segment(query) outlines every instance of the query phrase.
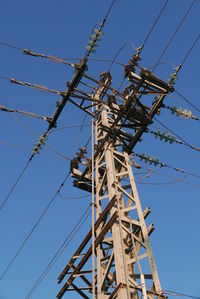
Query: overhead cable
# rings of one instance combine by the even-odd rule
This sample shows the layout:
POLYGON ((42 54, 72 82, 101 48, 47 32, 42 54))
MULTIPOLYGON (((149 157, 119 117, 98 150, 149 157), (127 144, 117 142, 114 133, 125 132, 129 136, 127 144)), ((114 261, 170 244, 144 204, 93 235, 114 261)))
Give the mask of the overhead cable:
POLYGON ((52 89, 47 88, 49 87, 38 85, 39 84, 35 84, 28 82, 19 81, 19 80, 15 78, 11 78, 0 75, 0 79, 2 79, 10 81, 10 83, 17 84, 23 86, 29 87, 35 89, 37 89, 44 92, 48 92, 56 94, 63 96, 65 95, 65 92, 52 89))
MULTIPOLYGON (((29 299, 38 287, 42 281, 51 269, 61 255, 68 246, 80 229, 88 218, 90 214, 90 205, 88 206, 76 224, 71 231, 67 236, 59 248, 53 256, 50 261, 42 272, 41 274, 32 287, 29 291, 25 298, 25 299, 29 299)), ((73 199, 73 198, 74 197, 70 198, 73 199)))
POLYGON ((190 148, 197 151, 200 151, 200 148, 194 146, 187 141, 185 140, 176 133, 161 122, 156 118, 154 116, 154 120, 157 122, 162 126, 169 131, 179 139, 186 145, 190 148))
POLYGON ((200 32, 194 41, 191 47, 186 54, 181 63, 181 67, 182 67, 184 63, 185 63, 189 56, 194 47, 199 40, 200 38, 200 32))
POLYGON ((177 90, 173 91, 178 95, 189 104, 196 110, 199 112, 200 112, 200 109, 196 106, 189 100, 183 95, 179 92, 177 90))
POLYGON ((141 50, 142 51, 145 45, 154 29, 156 25, 164 11, 167 5, 168 1, 169 0, 166 0, 159 13, 157 17, 151 27, 142 45, 141 50))
POLYGON ((14 84, 23 85, 21 86, 31 87, 31 88, 40 90, 44 92, 48 92, 60 95, 64 95, 64 92, 52 89, 47 88, 49 87, 38 85, 39 84, 35 84, 28 82, 19 81, 19 80, 14 78, 10 78, 9 81, 14 84))
POLYGON ((188 120, 191 119, 195 120, 200 121, 200 118, 197 117, 191 114, 193 113, 189 110, 185 108, 184 110, 182 107, 177 107, 175 106, 171 107, 165 104, 162 104, 162 108, 163 108, 167 109, 171 111, 171 114, 178 116, 179 116, 188 120))
POLYGON ((16 109, 11 109, 4 106, 0 106, 0 111, 11 113, 18 113, 20 114, 29 116, 40 119, 50 122, 51 121, 51 117, 47 117, 35 114, 35 113, 24 111, 16 109))
POLYGON ((160 56, 155 65, 153 68, 152 72, 153 72, 160 62, 166 52, 176 35, 179 30, 183 24, 186 18, 190 12, 196 1, 197 0, 193 0, 186 12, 182 18, 174 33, 172 35, 170 39, 160 55, 160 56))
MULTIPOLYGON (((26 147, 22 145, 10 143, 10 142, 0 140, 0 144, 8 146, 16 149, 20 149, 30 152, 31 150, 31 148, 26 147)), ((40 153, 43 155, 49 156, 53 157, 52 156, 56 157, 55 156, 63 160, 63 159, 66 160, 71 160, 71 158, 67 159, 67 156, 62 157, 64 156, 62 155, 61 157, 61 154, 57 152, 55 153, 51 148, 52 153, 48 153, 44 152, 40 153)))
POLYGON ((61 130, 70 129, 71 129, 83 127, 87 127, 91 126, 88 124, 84 125, 80 124, 76 124, 78 125, 69 125, 61 127, 56 128, 50 132, 53 133, 61 130))
POLYGON ((70 171, 65 178, 58 188, 56 192, 47 205, 38 218, 36 222, 31 229, 20 246, 15 254, 9 262, 7 266, 5 268, 3 272, 0 276, 0 281, 1 281, 8 271, 16 259, 17 257, 23 249, 29 239, 35 230, 52 204, 60 191, 63 187, 65 183, 69 177, 70 175, 70 171))
POLYGON ((34 156, 33 153, 30 158, 29 157, 28 161, 22 170, 17 178, 9 191, 3 201, 0 205, 0 209, 1 211, 8 200, 16 186, 20 180, 27 168, 32 160, 34 156))
POLYGON ((160 161, 159 160, 159 159, 152 156, 148 155, 144 153, 140 154, 134 152, 134 156, 138 157, 140 160, 146 162, 144 163, 149 163, 150 165, 163 167, 169 168, 176 171, 184 174, 184 173, 189 175, 200 179, 200 176, 192 173, 186 170, 182 169, 181 168, 172 166, 160 161))
MULTIPOLYGON (((0 282, 1 280, 7 272, 11 266, 13 262, 14 262, 18 255, 22 250, 28 240, 32 234, 35 229, 38 225, 46 213, 49 208, 52 204, 57 196, 58 194, 59 196, 60 192, 70 175, 70 172, 69 172, 62 183, 61 184, 52 198, 40 216, 35 224, 32 228, 27 236, 21 245, 17 252, 11 260, 1 276, 0 277, 0 282)), ((82 125, 80 128, 79 132, 75 145, 74 153, 73 157, 75 154, 76 150, 80 137, 80 132, 82 131, 86 118, 86 114, 83 119, 82 125)), ((24 174, 22 173, 17 182, 18 182, 21 177, 24 174)), ((14 185, 12 189, 14 189, 15 186, 14 185)), ((26 168, 28 166, 27 164, 26 168)), ((71 160, 70 158, 69 160, 71 160)), ((25 172, 25 169, 24 170, 25 172)))
POLYGON ((178 296, 190 298, 196 299, 200 299, 200 298, 199 296, 195 296, 190 294, 187 294, 180 292, 175 291, 163 290, 164 293, 168 295, 176 296, 176 297, 178 296))
POLYGON ((67 196, 60 193, 58 195, 62 198, 70 200, 73 199, 71 200, 76 199, 80 199, 87 198, 91 197, 91 195, 87 195, 73 196, 67 196))
MULTIPOLYGON (((43 143, 44 144, 43 140, 43 136, 39 136, 39 134, 29 126, 22 120, 17 117, 13 114, 12 113, 10 114, 13 118, 13 119, 21 125, 27 130, 34 136, 38 139, 38 142, 37 142, 32 150, 33 153, 36 154, 40 154, 41 152, 42 151, 38 151, 42 148, 43 143)), ((71 160, 71 158, 67 156, 62 154, 53 148, 53 147, 46 143, 46 147, 57 156, 65 160, 71 160)))
POLYGON ((169 142, 170 144, 174 143, 183 144, 180 140, 176 139, 173 135, 171 135, 167 132, 163 132, 159 130, 155 131, 148 129, 147 128, 147 132, 149 132, 149 133, 154 135, 157 140, 159 137, 160 141, 164 140, 162 141, 169 142))

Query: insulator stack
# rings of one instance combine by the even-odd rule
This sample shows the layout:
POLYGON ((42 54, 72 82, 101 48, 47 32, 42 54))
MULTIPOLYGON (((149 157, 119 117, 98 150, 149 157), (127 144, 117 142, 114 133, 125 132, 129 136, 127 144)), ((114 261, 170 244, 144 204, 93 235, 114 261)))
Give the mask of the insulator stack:
POLYGON ((167 165, 161 162, 157 159, 152 156, 149 156, 143 153, 144 154, 138 154, 134 153, 134 155, 139 158, 141 159, 139 160, 146 162, 144 163, 148 163, 152 165, 153 164, 154 166, 161 165, 159 166, 164 167, 167 165))
POLYGON ((48 134, 45 132, 44 134, 40 136, 38 141, 36 145, 35 143, 35 146, 32 151, 33 151, 34 154, 39 154, 39 151, 45 143, 47 139, 48 134))
POLYGON ((89 39, 89 44, 86 48, 88 53, 86 54, 88 55, 92 52, 96 52, 95 47, 98 47, 98 43, 97 42, 101 40, 101 35, 102 37, 103 33, 101 29, 94 29, 94 34, 92 34, 90 40, 89 39))
POLYGON ((176 114, 176 116, 180 116, 184 118, 189 119, 192 117, 192 112, 186 109, 184 109, 180 107, 172 106, 174 107, 170 107, 171 112, 172 114, 176 114))
POLYGON ((154 135, 157 140, 158 138, 162 141, 163 139, 166 143, 167 142, 171 143, 169 144, 176 143, 182 144, 183 143, 176 138, 174 137, 176 136, 170 135, 170 134, 166 132, 162 132, 159 130, 154 132, 154 131, 149 130, 149 133, 154 135))

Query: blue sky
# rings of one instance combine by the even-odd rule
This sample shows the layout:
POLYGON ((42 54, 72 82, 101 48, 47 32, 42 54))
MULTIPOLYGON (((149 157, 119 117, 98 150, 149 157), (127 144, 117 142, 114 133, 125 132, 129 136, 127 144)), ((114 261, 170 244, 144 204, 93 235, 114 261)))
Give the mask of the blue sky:
MULTIPOLYGON (((200 178, 189 176, 185 178, 180 174, 164 167, 160 173, 185 180, 176 184, 173 179, 161 176, 158 172, 148 178, 137 177, 139 193, 143 207, 150 206, 152 212, 147 221, 154 223, 156 229, 151 238, 152 247, 163 289, 176 291, 200 296, 199 273, 200 262, 198 257, 200 249, 199 230, 199 216, 200 202, 199 198, 200 178)), ((11 43, 17 47, 60 57, 83 57, 94 24, 101 22, 111 1, 102 0, 44 1, 12 1, 0 0, 0 41, 11 43)), ((57 189, 69 170, 69 162, 52 153, 45 147, 31 163, 4 207, 0 212, 0 275, 1 275, 57 189)), ((54 202, 24 248, 0 283, 0 299, 23 299, 89 204, 90 198, 68 200, 57 196, 54 202)), ((112 59, 122 45, 127 43, 117 60, 126 63, 131 56, 133 49, 130 43, 140 46, 143 42, 164 1, 150 0, 116 0, 105 26, 103 38, 93 57, 112 59)), ((1 183, 0 202, 3 201, 31 154, 31 150, 36 142, 38 136, 42 134, 48 125, 41 120, 1 112, 0 124, 0 167, 1 183), (23 146, 24 149, 9 146, 5 143, 23 146)), ((65 90, 67 81, 71 79, 74 70, 63 65, 24 55, 17 50, 11 48, 0 46, 0 75, 47 86, 52 89, 65 90)), ((30 89, 12 84, 5 80, 0 80, 0 105, 10 108, 24 110, 47 116, 52 115, 60 96, 30 89)), ((191 3, 189 0, 169 0, 167 7, 145 46, 142 56, 141 66, 151 67, 156 61, 191 3)), ((156 141, 152 136, 146 134, 136 149, 138 153, 147 153, 170 165, 184 169, 199 176, 200 153, 184 146, 156 141)), ((168 62, 178 65, 186 54, 199 32, 198 24, 199 20, 200 2, 196 1, 195 5, 181 27, 157 69, 156 73, 165 81, 174 70, 168 62)), ((33 294, 31 298, 55 298, 58 290, 57 277, 90 226, 91 220, 89 217, 83 227, 33 294)), ((199 108, 199 54, 200 44, 198 43, 191 53, 181 71, 175 87, 199 108)), ((200 147, 199 134, 200 122, 176 117, 164 109, 158 119, 191 144, 200 147)), ((50 135, 47 144, 64 155, 72 158, 79 128, 56 130, 50 135)), ((83 113, 68 103, 59 120, 57 128, 72 125, 80 125, 84 117, 83 113)), ((100 72, 108 69, 109 64, 90 61, 88 73, 97 78, 100 72)), ((114 64, 111 70, 114 87, 118 87, 123 77, 123 68, 114 64)), ((67 196, 85 195, 84 191, 74 190, 71 177, 63 188, 62 193, 67 196)), ((90 136, 90 127, 84 127, 78 145, 83 146, 90 136)), ((185 107, 174 98, 166 98, 166 105, 185 107)), ((194 115, 200 118, 200 113, 187 105, 194 115)), ((89 116, 85 123, 90 124, 89 116)), ((70 294, 72 298, 78 298, 70 294)))

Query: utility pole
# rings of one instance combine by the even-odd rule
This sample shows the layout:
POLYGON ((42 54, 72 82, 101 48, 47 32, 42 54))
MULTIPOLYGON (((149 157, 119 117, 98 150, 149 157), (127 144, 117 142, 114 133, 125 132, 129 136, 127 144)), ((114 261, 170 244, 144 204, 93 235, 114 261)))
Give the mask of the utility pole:
MULTIPOLYGON (((102 299, 143 299, 164 298, 149 239, 149 237, 154 230, 152 223, 147 228, 145 220, 150 215, 150 207, 142 209, 132 169, 141 167, 133 159, 133 148, 140 140, 142 135, 153 121, 154 114, 159 114, 159 110, 166 95, 174 90, 171 82, 164 82, 146 69, 140 69, 138 74, 137 62, 140 58, 137 53, 125 68, 125 77, 131 82, 122 93, 111 88, 112 80, 110 72, 101 74, 93 99, 96 104, 95 112, 92 116, 95 124, 95 138, 94 153, 95 170, 94 187, 92 188, 93 179, 91 169, 92 159, 88 159, 87 166, 80 172, 78 165, 86 152, 82 151, 71 163, 71 175, 75 178, 74 186, 86 191, 95 193, 96 221, 71 258, 58 278, 59 284, 67 277, 66 281, 57 295, 58 299, 62 298, 66 293, 66 298, 70 298, 70 292, 75 291, 80 298, 91 299, 94 284, 90 259, 95 251, 96 258, 95 281, 95 299, 102 299), (147 95, 149 105, 141 103, 140 98, 147 95), (93 230, 95 234, 95 239, 92 245, 93 230)), ((85 78, 91 78, 85 74, 85 78)))

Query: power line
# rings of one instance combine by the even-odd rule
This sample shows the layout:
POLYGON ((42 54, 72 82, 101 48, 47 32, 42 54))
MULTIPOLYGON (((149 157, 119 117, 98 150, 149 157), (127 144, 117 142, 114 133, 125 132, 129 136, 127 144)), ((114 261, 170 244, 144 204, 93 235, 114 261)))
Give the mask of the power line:
POLYGON ((177 172, 179 172, 183 174, 187 174, 196 178, 200 179, 200 175, 195 174, 183 169, 178 168, 180 167, 175 167, 162 162, 161 162, 157 159, 152 156, 147 155, 143 153, 144 154, 139 154, 135 152, 134 151, 134 156, 138 157, 140 160, 155 166, 160 166, 160 168, 161 168, 165 167, 173 170, 177 172))
POLYGON ((181 97, 183 99, 189 104, 196 110, 199 112, 200 112, 200 109, 196 106, 189 100, 183 95, 179 92, 176 90, 175 89, 175 93, 181 97))
POLYGON ((17 80, 19 79, 6 77, 2 75, 0 75, 0 79, 6 80, 9 81, 14 84, 20 85, 25 87, 29 87, 33 89, 39 90, 43 92, 47 92, 63 96, 65 95, 65 92, 64 91, 60 91, 53 89, 48 88, 48 87, 36 84, 31 83, 26 81, 26 82, 21 81, 17 80))
MULTIPOLYGON (((22 145, 10 143, 6 141, 0 140, 0 144, 5 145, 6 145, 13 148, 20 149, 30 152, 32 149, 33 148, 29 148, 22 145)), ((66 160, 70 160, 72 159, 67 156, 65 156, 57 152, 55 154, 55 150, 54 150, 51 148, 52 153, 41 152, 40 154, 48 156, 52 156, 56 157, 55 156, 62 159, 66 160)))
POLYGON ((196 1, 197 0, 193 0, 191 4, 182 18, 178 26, 175 31, 171 37, 169 41, 163 50, 161 54, 154 67, 153 68, 152 72, 154 71, 157 66, 160 62, 162 58, 166 52, 176 35, 179 30, 184 22, 187 16, 191 10, 196 1))
POLYGON ((154 118, 156 121, 157 122, 162 126, 169 131, 178 138, 186 145, 190 148, 197 151, 200 151, 200 148, 198 148, 192 145, 177 134, 172 130, 165 125, 156 118, 154 116, 154 118))
MULTIPOLYGON (((108 63, 112 63, 112 60, 111 59, 97 58, 88 58, 88 61, 104 62, 108 63)), ((65 60, 79 60, 82 58, 78 57, 80 58, 68 57, 70 58, 66 57, 68 58, 62 58, 65 60)), ((118 61, 114 61, 113 64, 115 64, 120 65, 124 67, 126 65, 123 63, 118 61)))
POLYGON ((30 152, 31 150, 31 148, 28 148, 21 145, 10 143, 9 142, 0 140, 0 144, 6 145, 10 147, 21 149, 25 150, 30 152))
MULTIPOLYGON (((195 184, 185 180, 187 174, 188 175, 193 175, 191 176, 195 177, 197 176, 195 175, 190 174, 186 171, 184 171, 184 179, 181 180, 180 178, 180 182, 181 182, 194 187, 200 188, 200 185, 195 184)), ((158 175, 170 178, 172 178, 171 176, 161 173, 157 171, 155 171, 155 174, 159 174, 158 175)), ((196 177, 200 178, 200 176, 198 176, 196 177)))
POLYGON ((61 127, 56 128, 50 132, 53 133, 61 130, 70 129, 84 127, 88 127, 91 125, 87 124, 85 125, 79 124, 75 125, 69 125, 61 127))
POLYGON ((165 9, 168 2, 168 0, 166 0, 164 4, 157 17, 152 25, 152 26, 149 31, 149 32, 146 37, 141 48, 141 52, 143 50, 145 45, 154 29, 162 14, 165 9))
POLYGON ((0 206, 0 209, 1 211, 8 200, 15 188, 21 178, 29 165, 32 160, 34 156, 33 154, 32 154, 28 161, 21 172, 11 188, 3 201, 0 206))
POLYGON ((200 297, 192 295, 179 292, 175 291, 163 290, 164 293, 167 294, 174 296, 178 296, 191 298, 196 299, 200 299, 200 297))
POLYGON ((52 89, 47 88, 49 87, 38 85, 39 84, 35 84, 28 82, 19 81, 18 79, 14 78, 9 78, 10 83, 11 83, 19 85, 26 87, 29 87, 33 89, 37 89, 41 91, 46 92, 53 93, 59 95, 64 96, 64 93, 65 92, 56 90, 52 89))
MULTIPOLYGON (((89 209, 88 207, 86 211, 84 214, 78 222, 75 227, 65 240, 59 249, 53 257, 40 276, 32 288, 26 296, 25 299, 26 299, 30 298, 33 293, 50 270, 59 257, 73 238, 83 224, 89 216, 89 213, 81 225, 79 225, 81 220, 88 210, 89 209), (73 235, 71 234, 74 233, 73 235), (75 230, 75 234, 74 232, 75 230)), ((74 153, 73 156, 75 155, 80 137, 80 134, 84 126, 84 124, 86 120, 87 115, 85 114, 81 125, 80 128, 79 133, 77 137, 77 139, 75 143, 74 153)), ((59 188, 58 191, 56 195, 58 195, 61 197, 69 199, 78 199, 87 197, 89 196, 69 197, 65 196, 60 193, 61 187, 59 191, 59 188)))
MULTIPOLYGON (((70 175, 70 171, 67 176, 66 176, 64 180, 61 184, 57 191, 52 198, 34 225, 25 239, 14 256, 11 260, 1 276, 0 277, 0 282, 1 280, 7 272, 17 257, 24 247, 26 243, 44 216, 51 205, 54 201, 57 196, 60 192, 66 181, 70 175)), ((75 155, 76 150, 80 137, 80 133, 82 130, 82 129, 87 116, 86 113, 83 119, 82 125, 80 128, 78 136, 76 141, 74 153, 75 155)), ((18 178, 13 187, 7 196, 6 199, 6 201, 14 189, 17 183, 23 174, 25 170, 30 162, 26 165, 26 167, 23 171, 18 178)), ((34 155, 34 153, 33 153, 31 157, 35 156, 34 155)), ((71 160, 70 157, 69 160, 71 160)))
POLYGON ((122 45, 116 53, 114 57, 111 62, 110 66, 108 70, 108 72, 111 70, 112 66, 114 63, 116 59, 124 48, 126 47, 127 43, 126 43, 122 45))
POLYGON ((21 51, 23 51, 23 49, 18 47, 15 45, 1 41, 0 40, 0 45, 8 47, 21 51))
POLYGON ((105 24, 105 22, 107 19, 110 13, 115 2, 115 0, 112 0, 112 1, 109 7, 107 12, 103 21, 103 24, 105 24))
POLYGON ((181 67, 182 67, 184 63, 185 63, 188 58, 188 57, 196 44, 198 41, 200 37, 200 32, 194 41, 191 47, 187 53, 186 54, 181 63, 181 67))
MULTIPOLYGON (((1 210, 12 193, 16 186, 19 181, 23 175, 25 171, 35 155, 38 154, 41 149, 45 143, 49 133, 53 127, 55 127, 57 121, 69 98, 70 94, 75 88, 81 79, 83 75, 83 74, 86 70, 86 63, 84 60, 81 65, 77 71, 76 72, 66 93, 58 93, 63 96, 62 97, 55 111, 47 129, 43 135, 39 137, 39 139, 33 150, 33 152, 27 163, 20 174, 16 181, 3 202, 2 206, 0 208, 1 210)), ((21 82, 15 79, 10 79, 10 82, 17 84, 18 84, 31 87, 38 88, 44 91, 48 91, 48 88, 33 84, 26 82, 21 82)), ((72 160, 69 158, 64 156, 62 156, 68 160, 72 160)), ((57 94, 57 91, 50 90, 52 91, 50 92, 56 92, 57 94)), ((53 152, 57 153, 54 149, 53 152)), ((51 146, 49 148, 52 150, 51 146)), ((10 114, 14 117, 14 115, 10 114)))
MULTIPOLYGON (((68 235, 59 248, 53 256, 50 261, 41 274, 33 286, 29 291, 25 298, 26 299, 30 298, 39 285, 51 269, 56 262, 60 256, 64 251, 70 243, 80 229, 83 225, 89 216, 91 214, 87 212, 90 210, 90 205, 89 205, 80 218, 72 230, 68 235)), ((74 197, 70 198, 73 199, 73 198, 74 197)))
MULTIPOLYGON (((185 104, 183 100, 184 100, 183 97, 181 101, 181 99, 176 97, 177 96, 167 95, 168 98, 171 98, 175 100, 180 104, 184 106, 185 108, 189 110, 189 109, 188 105, 185 104)), ((192 107, 193 104, 188 101, 190 100, 187 100, 187 104, 188 102, 192 107)), ((177 94, 177 95, 179 94, 175 91, 177 94)), ((179 97, 181 97, 180 94, 179 97)), ((198 111, 197 109, 199 108, 195 109, 198 111)), ((200 113, 200 108, 199 111, 200 113)))
POLYGON ((16 109, 11 109, 4 106, 0 106, 0 111, 4 112, 13 113, 17 113, 28 116, 44 120, 50 122, 51 120, 51 118, 49 117, 47 117, 35 114, 35 113, 24 111, 16 109))
POLYGON ((39 217, 34 225, 31 229, 26 237, 15 254, 10 261, 3 272, 0 277, 0 281, 1 281, 8 271, 14 262, 17 257, 23 249, 25 245, 33 233, 36 228, 39 224, 46 213, 54 201, 60 191, 64 185, 70 175, 70 171, 60 185, 56 192, 47 205, 39 217))
POLYGON ((62 198, 70 200, 68 199, 80 199, 87 198, 91 197, 91 195, 87 195, 77 196, 67 196, 60 193, 58 195, 62 198))
MULTIPOLYGON (((19 50, 24 54, 29 56, 42 58, 58 63, 64 64, 69 66, 73 67, 77 66, 73 63, 69 61, 72 60, 78 60, 78 61, 82 59, 81 57, 67 57, 63 58, 57 57, 53 55, 35 52, 29 49, 22 48, 18 48, 18 47, 12 44, 7 43, 2 41, 0 41, 0 45, 12 48, 19 50)), ((111 59, 101 58, 88 58, 89 61, 103 62, 110 63, 113 61, 111 59)), ((117 61, 116 61, 113 63, 123 66, 125 66, 125 64, 121 62, 117 61)), ((7 77, 3 77, 1 78, 8 79, 7 77)))
MULTIPOLYGON (((174 296, 189 297, 189 298, 200 299, 200 297, 199 297, 192 295, 179 292, 175 291, 167 290, 162 290, 162 293, 165 294, 171 295, 174 296)), ((152 288, 148 286, 148 293, 151 294, 159 296, 161 295, 159 294, 154 291, 152 291, 152 288)))
MULTIPOLYGON (((40 138, 39 134, 29 126, 22 120, 17 117, 14 114, 10 113, 10 114, 16 122, 17 122, 21 125, 27 130, 34 136, 37 138, 40 138)), ((71 160, 71 158, 67 156, 60 153, 51 146, 50 145, 46 143, 46 147, 57 156, 65 160, 71 160)), ((35 152, 34 154, 36 154, 35 152)))

